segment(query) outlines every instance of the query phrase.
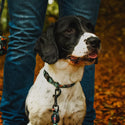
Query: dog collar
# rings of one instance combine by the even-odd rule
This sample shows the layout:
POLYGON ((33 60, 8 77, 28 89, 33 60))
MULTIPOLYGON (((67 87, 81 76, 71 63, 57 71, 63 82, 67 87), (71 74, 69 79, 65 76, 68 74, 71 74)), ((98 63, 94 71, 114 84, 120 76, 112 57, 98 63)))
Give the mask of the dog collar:
POLYGON ((62 85, 58 82, 55 82, 52 78, 45 69, 43 72, 44 76, 48 82, 55 86, 57 88, 69 88, 75 85, 75 83, 70 84, 66 85, 62 85))

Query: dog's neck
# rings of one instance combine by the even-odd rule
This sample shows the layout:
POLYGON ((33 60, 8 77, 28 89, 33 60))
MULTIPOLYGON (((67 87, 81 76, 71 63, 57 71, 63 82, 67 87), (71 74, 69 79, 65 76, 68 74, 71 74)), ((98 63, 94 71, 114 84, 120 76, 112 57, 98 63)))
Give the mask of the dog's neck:
POLYGON ((69 62, 62 59, 60 60, 59 60, 54 64, 49 64, 45 63, 44 69, 46 70, 53 79, 54 81, 58 82, 63 85, 70 84, 74 83, 79 82, 81 81, 83 74, 84 66, 79 66, 71 65, 69 62))

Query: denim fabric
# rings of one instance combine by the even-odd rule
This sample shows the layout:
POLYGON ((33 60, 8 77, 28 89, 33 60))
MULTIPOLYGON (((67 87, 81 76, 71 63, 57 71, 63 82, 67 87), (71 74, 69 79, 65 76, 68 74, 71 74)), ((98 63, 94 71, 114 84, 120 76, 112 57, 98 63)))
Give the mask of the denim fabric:
MULTIPOLYGON (((4 120, 3 125, 26 125, 27 121, 28 121, 26 116, 25 115, 25 99, 29 89, 33 83, 34 76, 35 60, 34 45, 37 39, 40 35, 42 31, 45 14, 47 5, 47 0, 8 0, 8 3, 10 19, 9 25, 10 27, 10 35, 9 39, 10 41, 8 45, 8 51, 6 57, 4 69, 4 82, 2 99, 1 104, 1 110, 3 114, 2 116, 3 120, 4 120)), ((98 13, 99 6, 100 0, 78 0, 80 1, 74 0, 59 0, 59 6, 60 14, 59 12, 60 17, 70 15, 80 15, 85 17, 88 19, 95 25, 98 13)), ((93 109, 94 95, 94 70, 95 72, 94 65, 93 65, 89 66, 85 66, 85 72, 81 84, 85 93, 87 102, 87 113, 83 124, 86 125, 93 125, 93 121, 95 118, 95 110, 93 109)))
POLYGON ((8 0, 8 4, 9 10, 10 20, 9 24, 10 28, 10 34, 8 47, 8 51, 6 57, 4 69, 4 82, 2 99, 1 104, 1 110, 3 114, 2 117, 4 121, 3 125, 25 125, 27 121, 27 119, 25 115, 25 99, 29 89, 33 83, 34 78, 34 74, 35 60, 36 60, 34 50, 34 45, 36 41, 40 35, 42 31, 43 24, 46 10, 47 2, 47 0, 8 0))
POLYGON ((76 15, 82 16, 90 20, 93 25, 97 24, 96 23, 97 18, 99 9, 100 3, 101 0, 58 0, 59 2, 59 15, 61 16, 76 15))

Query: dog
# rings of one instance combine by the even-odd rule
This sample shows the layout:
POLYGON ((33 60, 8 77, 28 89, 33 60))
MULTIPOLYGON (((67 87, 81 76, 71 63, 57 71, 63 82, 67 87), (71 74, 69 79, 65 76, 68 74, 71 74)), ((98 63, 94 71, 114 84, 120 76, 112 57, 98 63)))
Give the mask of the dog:
POLYGON ((80 84, 84 71, 84 66, 87 65, 94 64, 97 58, 100 47, 100 40, 94 33, 94 29, 92 25, 88 20, 83 17, 79 16, 67 16, 61 18, 56 22, 49 27, 46 32, 42 34, 36 43, 35 47, 35 51, 40 55, 45 64, 38 75, 35 82, 29 91, 28 95, 26 99, 26 110, 29 120, 28 125, 52 125, 53 123, 52 119, 53 113, 56 113, 56 116, 61 117, 59 119, 58 125, 82 125, 86 112, 86 99, 84 93, 80 84), (56 93, 56 89, 60 91, 57 91, 57 95, 55 94, 53 99, 53 94, 56 93), (54 83, 58 83, 58 87, 53 84, 54 83), (52 111, 52 107, 54 108, 52 111))

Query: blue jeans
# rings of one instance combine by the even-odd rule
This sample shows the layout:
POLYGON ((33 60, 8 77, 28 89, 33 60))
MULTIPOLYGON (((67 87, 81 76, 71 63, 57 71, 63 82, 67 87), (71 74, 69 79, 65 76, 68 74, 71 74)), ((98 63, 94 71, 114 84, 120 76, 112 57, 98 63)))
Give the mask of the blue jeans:
MULTIPOLYGON (((10 41, 8 45, 8 52, 6 56, 5 64, 4 69, 4 80, 3 93, 0 107, 3 114, 2 115, 3 121, 3 125, 25 125, 28 121, 26 116, 25 115, 25 99, 29 90, 33 83, 34 77, 35 59, 36 55, 34 52, 34 46, 37 39, 40 35, 42 31, 47 4, 47 0, 8 0, 8 4, 9 10, 10 20, 9 24, 10 28, 10 34, 9 39, 10 41)), ((70 15, 80 15, 85 17, 88 19, 95 25, 98 13, 99 8, 100 0, 78 0, 80 1, 74 0, 59 0, 58 3, 59 5, 60 17, 70 15)), ((87 100, 86 98, 87 104, 87 112, 83 125, 93 125, 93 121, 95 118, 95 110, 93 109, 94 95, 94 65, 90 65, 92 66, 86 66, 85 68, 85 72, 81 84, 85 93, 87 100)))

